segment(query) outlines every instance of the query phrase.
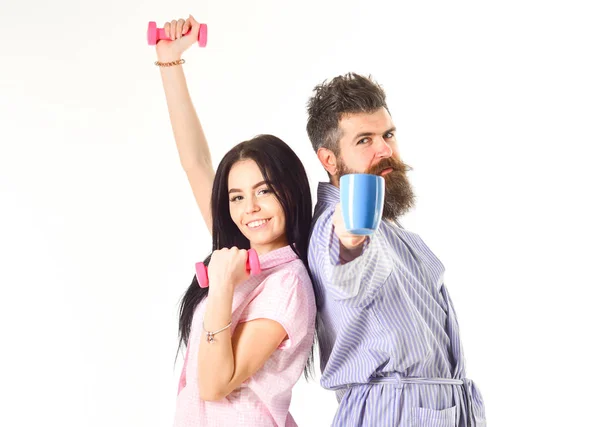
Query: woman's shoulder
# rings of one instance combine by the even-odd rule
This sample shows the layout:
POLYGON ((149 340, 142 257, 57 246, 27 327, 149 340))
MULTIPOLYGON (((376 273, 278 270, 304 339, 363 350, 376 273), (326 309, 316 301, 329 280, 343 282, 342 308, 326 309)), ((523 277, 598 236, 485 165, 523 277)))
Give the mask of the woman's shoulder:
POLYGON ((284 283, 290 286, 296 286, 303 285, 307 283, 310 284, 310 276, 303 262, 299 259, 295 259, 291 261, 270 270, 265 278, 265 282, 275 282, 284 283))
POLYGON ((296 259, 278 267, 270 271, 260 287, 259 295, 262 294, 267 298, 273 301, 279 301, 281 308, 287 312, 294 313, 298 316, 302 315, 308 318, 312 318, 316 312, 314 290, 308 271, 300 259, 296 259))

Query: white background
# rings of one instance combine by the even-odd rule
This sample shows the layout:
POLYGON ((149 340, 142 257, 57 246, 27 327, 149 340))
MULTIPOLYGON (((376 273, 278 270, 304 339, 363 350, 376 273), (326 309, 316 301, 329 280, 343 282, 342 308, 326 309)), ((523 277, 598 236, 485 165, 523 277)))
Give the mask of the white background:
MULTIPOLYGON (((418 196, 418 206, 403 220, 407 228, 420 234, 446 266, 446 281, 459 315, 469 377, 477 381, 485 398, 489 426, 562 426, 597 425, 598 371, 599 226, 597 148, 600 142, 599 15, 594 1, 325 1, 131 1, 1 0, 2 44, 0 51, 0 422, 1 426, 171 426, 181 358, 175 366, 178 301, 193 276, 193 266, 212 246, 177 158, 153 48, 146 45, 145 33, 148 20, 163 22, 192 13, 209 27, 209 47, 187 51, 185 68, 192 96, 210 142, 215 165, 234 144, 260 133, 273 133, 290 144, 306 164, 313 189, 325 176, 305 135, 305 104, 315 84, 349 70, 372 75, 386 89, 403 159, 415 169, 410 176, 418 196)), ((336 410, 336 399, 316 382, 298 381, 290 409, 300 426, 328 426, 336 410)))

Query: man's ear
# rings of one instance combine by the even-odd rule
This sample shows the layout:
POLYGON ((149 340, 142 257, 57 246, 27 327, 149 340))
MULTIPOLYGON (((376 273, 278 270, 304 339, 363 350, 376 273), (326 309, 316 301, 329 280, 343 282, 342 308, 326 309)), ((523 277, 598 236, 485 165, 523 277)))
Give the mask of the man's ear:
POLYGON ((330 176, 335 176, 337 173, 337 159, 334 153, 330 150, 324 147, 320 147, 317 152, 317 157, 318 155, 319 160, 330 176))

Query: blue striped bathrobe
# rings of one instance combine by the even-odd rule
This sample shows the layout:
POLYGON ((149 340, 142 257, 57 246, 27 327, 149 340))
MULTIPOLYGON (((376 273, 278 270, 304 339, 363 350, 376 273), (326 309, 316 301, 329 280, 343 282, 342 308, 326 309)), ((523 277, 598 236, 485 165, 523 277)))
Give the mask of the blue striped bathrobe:
POLYGON ((339 198, 339 188, 327 183, 320 183, 309 248, 309 265, 315 287, 318 312, 317 321, 322 375, 321 386, 336 391, 339 407, 331 425, 342 427, 363 426, 386 427, 486 427, 483 399, 476 385, 465 377, 465 366, 455 311, 443 281, 444 266, 416 234, 406 231, 395 222, 383 221, 377 231, 367 239, 362 255, 351 262, 341 265, 339 259, 339 242, 333 230, 332 217, 339 198))

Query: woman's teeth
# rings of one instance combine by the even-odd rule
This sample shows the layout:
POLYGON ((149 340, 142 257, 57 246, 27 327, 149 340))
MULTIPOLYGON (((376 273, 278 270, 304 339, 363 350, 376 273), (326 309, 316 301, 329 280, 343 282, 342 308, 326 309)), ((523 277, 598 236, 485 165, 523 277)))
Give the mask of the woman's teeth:
POLYGON ((260 220, 256 221, 253 221, 247 224, 248 227, 251 228, 256 228, 268 222, 270 220, 260 220))

